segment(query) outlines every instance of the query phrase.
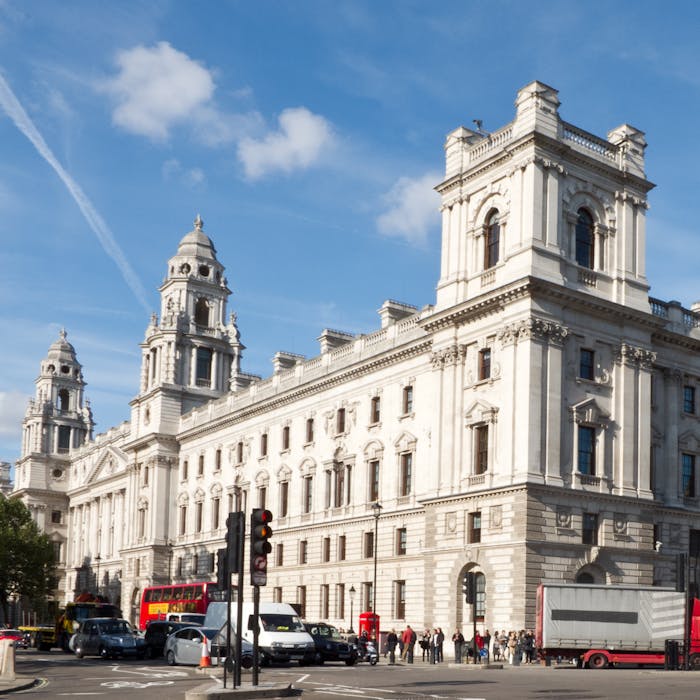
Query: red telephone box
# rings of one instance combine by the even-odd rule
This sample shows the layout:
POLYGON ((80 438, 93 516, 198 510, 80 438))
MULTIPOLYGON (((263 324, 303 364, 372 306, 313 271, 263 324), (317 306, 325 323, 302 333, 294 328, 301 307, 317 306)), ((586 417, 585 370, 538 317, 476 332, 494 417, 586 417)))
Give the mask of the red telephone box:
POLYGON ((364 612, 359 615, 359 635, 361 635, 365 630, 371 639, 375 639, 378 644, 380 637, 380 616, 370 611, 367 612, 364 612))

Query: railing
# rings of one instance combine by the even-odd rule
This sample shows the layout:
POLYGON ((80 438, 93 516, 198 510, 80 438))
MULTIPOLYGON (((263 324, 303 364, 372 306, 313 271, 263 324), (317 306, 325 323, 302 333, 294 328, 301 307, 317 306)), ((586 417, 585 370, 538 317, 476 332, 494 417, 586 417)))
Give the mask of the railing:
POLYGON ((605 140, 566 122, 562 122, 563 132, 563 138, 613 161, 617 159, 618 151, 618 147, 605 140))
POLYGON ((593 287, 597 287, 597 274, 593 271, 589 269, 579 269, 578 276, 578 281, 588 286, 593 287))
POLYGON ((652 314, 658 316, 662 318, 668 318, 668 305, 664 302, 658 299, 652 298, 650 296, 649 301, 650 305, 652 314))
POLYGON ((500 130, 486 136, 483 140, 479 142, 470 150, 469 154, 470 162, 474 162, 492 150, 501 146, 512 138, 513 127, 511 123, 500 130))
POLYGON ((484 272, 481 276, 481 286, 482 288, 489 285, 493 284, 495 281, 495 270, 491 269, 484 272))

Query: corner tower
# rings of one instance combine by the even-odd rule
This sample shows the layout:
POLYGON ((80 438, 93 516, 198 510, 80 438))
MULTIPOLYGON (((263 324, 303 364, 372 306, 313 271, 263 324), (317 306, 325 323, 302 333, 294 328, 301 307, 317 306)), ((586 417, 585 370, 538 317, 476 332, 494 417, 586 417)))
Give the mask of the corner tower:
MULTIPOLYGON (((46 358, 41 362, 39 375, 35 382, 36 388, 35 397, 29 401, 24 420, 20 460, 16 462, 15 479, 13 495, 21 498, 30 510, 36 523, 49 537, 54 544, 58 562, 64 561, 62 549, 67 538, 69 469, 71 462, 70 452, 92 438, 94 424, 89 403, 84 397, 86 383, 73 346, 68 342, 65 330, 61 330, 58 339, 50 346, 46 358)), ((59 578, 64 573, 59 569, 59 578)))
POLYGON ((180 415, 207 401, 220 396, 236 384, 239 375, 242 349, 234 314, 226 321, 226 306, 230 291, 227 286, 223 265, 217 260, 215 246, 203 230, 203 220, 197 215, 193 230, 183 237, 174 256, 169 260, 166 277, 159 290, 161 297, 160 323, 155 313, 152 317, 142 344, 142 363, 139 395, 131 402, 133 436, 137 438, 147 433, 175 434, 180 415))

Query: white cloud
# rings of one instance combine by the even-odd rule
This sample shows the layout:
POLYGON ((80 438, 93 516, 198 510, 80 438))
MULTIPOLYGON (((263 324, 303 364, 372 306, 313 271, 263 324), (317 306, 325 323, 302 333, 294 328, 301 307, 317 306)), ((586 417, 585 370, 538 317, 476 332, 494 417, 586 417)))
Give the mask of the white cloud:
POLYGON ((215 90, 215 85, 211 72, 184 53, 174 49, 168 42, 161 42, 151 48, 140 46, 120 52, 117 57, 119 72, 105 87, 115 98, 117 102, 113 115, 114 123, 130 132, 146 136, 155 140, 167 140, 172 125, 196 119, 198 110, 204 110, 207 120, 212 118, 212 108, 210 104, 215 90))
POLYGON ((388 209, 376 219, 378 231, 383 235, 402 238, 415 245, 421 245, 426 242, 429 232, 439 225, 439 198, 433 188, 441 179, 440 173, 430 172, 418 178, 401 177, 384 197, 388 209))
POLYGON ((200 168, 196 167, 187 169, 175 158, 171 158, 164 162, 162 169, 163 178, 166 180, 176 179, 188 186, 194 186, 202 184, 206 178, 204 171, 200 168))
POLYGON ((330 148, 334 141, 333 131, 330 123, 320 115, 314 114, 304 107, 284 109, 279 118, 279 130, 269 133, 261 140, 245 138, 239 143, 238 155, 244 166, 246 175, 249 179, 256 179, 275 171, 290 172, 294 170, 307 168, 320 159, 324 149, 330 148))

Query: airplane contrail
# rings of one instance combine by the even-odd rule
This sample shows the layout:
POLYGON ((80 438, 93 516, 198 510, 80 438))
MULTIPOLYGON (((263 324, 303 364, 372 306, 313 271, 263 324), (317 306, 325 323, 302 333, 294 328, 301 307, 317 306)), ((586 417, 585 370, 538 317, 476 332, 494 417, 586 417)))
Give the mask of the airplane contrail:
POLYGON ((152 306, 148 301, 146 292, 106 223, 78 184, 57 160, 23 107, 2 75, 0 73, 0 105, 16 126, 34 146, 38 152, 54 170, 66 187, 81 211, 88 224, 97 237, 105 252, 116 264, 129 288, 148 314, 152 312, 152 306))

